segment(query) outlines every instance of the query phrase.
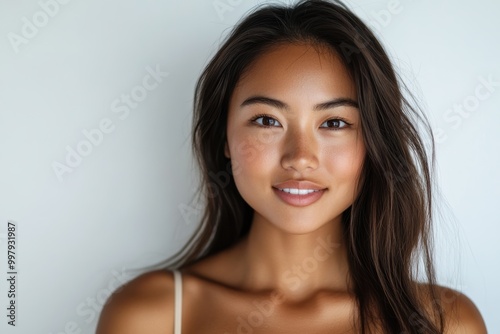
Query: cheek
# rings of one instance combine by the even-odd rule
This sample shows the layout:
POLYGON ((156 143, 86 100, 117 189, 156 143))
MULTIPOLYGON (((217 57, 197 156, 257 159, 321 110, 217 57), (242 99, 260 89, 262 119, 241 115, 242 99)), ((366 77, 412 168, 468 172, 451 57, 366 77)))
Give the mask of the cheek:
POLYGON ((364 144, 358 141, 351 141, 353 142, 328 147, 325 151, 325 168, 329 171, 330 175, 334 175, 336 179, 340 181, 351 182, 356 181, 360 174, 365 154, 364 144))
POLYGON ((268 142, 268 138, 254 134, 247 134, 240 132, 229 139, 229 143, 231 155, 231 162, 234 180, 239 192, 248 204, 256 203, 259 199, 256 195, 255 189, 263 189, 269 186, 272 181, 273 169, 279 156, 277 145, 273 145, 268 142))
POLYGON ((272 162, 278 153, 275 138, 270 134, 263 132, 251 133, 247 133, 243 131, 234 134, 230 140, 231 159, 239 164, 242 169, 259 168, 259 166, 266 167, 272 166, 272 162))

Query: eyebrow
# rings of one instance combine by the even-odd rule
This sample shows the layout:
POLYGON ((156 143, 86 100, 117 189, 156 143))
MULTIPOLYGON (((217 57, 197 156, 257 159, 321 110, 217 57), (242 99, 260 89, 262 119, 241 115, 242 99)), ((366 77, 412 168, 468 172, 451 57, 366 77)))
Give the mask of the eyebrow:
MULTIPOLYGON (((240 107, 243 107, 255 104, 263 104, 271 106, 280 109, 289 111, 290 107, 285 103, 281 101, 271 98, 263 96, 251 96, 243 101, 240 107)), ((326 102, 315 105, 313 109, 315 111, 320 111, 335 108, 341 106, 349 106, 359 108, 358 104, 354 99, 343 97, 339 97, 326 102)))

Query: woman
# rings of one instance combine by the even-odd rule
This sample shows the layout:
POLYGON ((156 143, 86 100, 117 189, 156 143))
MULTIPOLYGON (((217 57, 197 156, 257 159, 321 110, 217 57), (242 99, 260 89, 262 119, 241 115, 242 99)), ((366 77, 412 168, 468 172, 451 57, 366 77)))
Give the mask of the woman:
POLYGON ((193 124, 193 147, 200 166, 202 193, 206 205, 200 231, 183 256, 166 266, 170 270, 155 270, 139 276, 114 293, 103 309, 97 330, 98 334, 169 333, 190 333, 486 333, 485 323, 475 305, 462 293, 436 285, 430 249, 431 199, 433 152, 429 157, 418 129, 418 121, 429 131, 427 119, 403 98, 401 84, 384 49, 364 23, 340 2, 309 0, 290 6, 267 5, 253 12, 238 24, 203 72, 196 88, 193 124), (424 266, 424 277, 417 280, 415 267, 420 255, 424 266))

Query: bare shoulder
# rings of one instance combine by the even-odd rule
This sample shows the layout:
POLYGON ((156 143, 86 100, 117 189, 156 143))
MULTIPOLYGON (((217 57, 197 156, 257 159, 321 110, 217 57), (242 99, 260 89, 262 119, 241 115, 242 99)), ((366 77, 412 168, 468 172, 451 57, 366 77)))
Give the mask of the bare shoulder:
MULTIPOLYGON (((445 333, 462 334, 486 334, 487 332, 486 326, 481 314, 473 301, 464 294, 456 290, 444 286, 436 285, 436 291, 439 304, 434 301, 428 304, 435 310, 443 310, 440 312, 444 315, 445 327, 445 333)), ((422 283, 421 287, 428 286, 422 283)))
POLYGON ((97 327, 96 334, 136 334, 140 333, 163 334, 168 334, 173 333, 174 309, 174 280, 172 272, 164 270, 158 270, 143 274, 132 280, 114 292, 108 299, 101 312, 97 327))
POLYGON ((442 286, 438 286, 438 291, 442 305, 446 315, 445 320, 447 323, 447 333, 454 333, 483 334, 487 333, 486 325, 478 309, 471 299, 464 294, 456 290, 442 286))

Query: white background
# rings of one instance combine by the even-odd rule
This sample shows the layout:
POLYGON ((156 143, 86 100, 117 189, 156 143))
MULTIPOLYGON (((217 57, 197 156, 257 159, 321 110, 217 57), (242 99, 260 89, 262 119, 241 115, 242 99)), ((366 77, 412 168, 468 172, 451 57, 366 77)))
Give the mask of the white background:
MULTIPOLYGON (((41 5, 51 1, 2 1, 0 6, 0 232, 2 273, 0 279, 1 332, 6 333, 93 333, 100 310, 110 291, 136 274, 132 270, 166 258, 180 248, 195 229, 199 212, 190 201, 195 185, 190 148, 191 113, 194 84, 204 66, 232 25, 259 1, 175 1, 127 0, 117 1, 75 0, 49 9, 53 12, 45 23, 41 5), (17 329, 8 326, 5 314, 8 301, 6 287, 6 228, 8 219, 18 223, 18 268, 17 329), (75 149, 87 139, 82 132, 98 128, 107 118, 114 129, 89 148, 89 154, 74 168, 59 179, 53 169, 54 162, 65 164, 68 148, 75 149), (148 69, 169 73, 124 118, 122 94, 139 93, 148 69), (23 28, 27 38, 16 47, 11 40, 15 34, 23 38, 23 28), (27 21, 40 25, 35 32, 26 28, 27 21), (113 113, 113 106, 122 108, 122 112, 113 113), (225 12, 215 9, 225 4, 225 12)), ((439 283, 464 291, 478 306, 491 333, 500 333, 498 310, 499 255, 500 139, 498 128, 500 121, 500 24, 498 18, 500 3, 492 0, 472 1, 461 0, 433 1, 429 0, 371 1, 352 0, 347 3, 377 31, 404 79, 421 101, 439 136, 437 146, 438 180, 441 190, 442 219, 438 217, 437 246, 439 283), (462 117, 454 111, 454 105, 465 105, 462 117), (489 92, 482 79, 494 82, 489 92)))

